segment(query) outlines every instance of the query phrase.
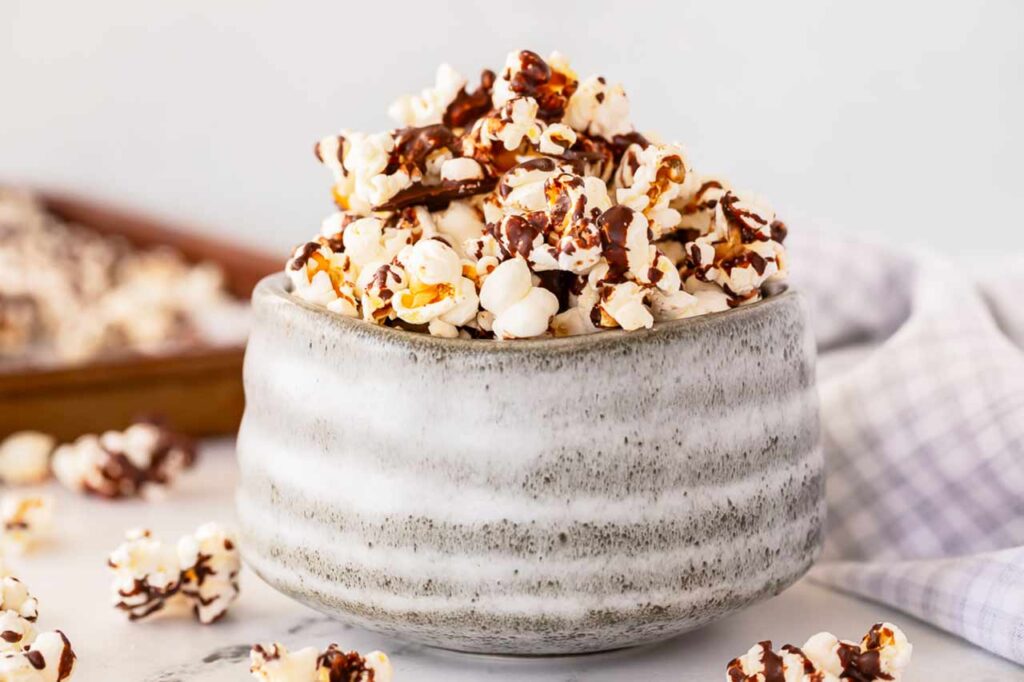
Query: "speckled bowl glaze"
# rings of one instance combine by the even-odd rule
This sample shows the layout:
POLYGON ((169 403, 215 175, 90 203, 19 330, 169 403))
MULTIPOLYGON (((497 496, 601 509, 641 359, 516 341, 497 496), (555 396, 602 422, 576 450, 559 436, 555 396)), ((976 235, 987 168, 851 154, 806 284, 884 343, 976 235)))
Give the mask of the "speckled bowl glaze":
POLYGON ((448 340, 366 324, 310 306, 288 294, 283 274, 264 279, 254 291, 255 321, 245 360, 246 410, 237 445, 241 472, 238 506, 246 562, 268 583, 305 604, 360 626, 424 643, 463 651, 534 655, 590 652, 657 641, 701 626, 784 589, 809 569, 820 548, 824 510, 813 348, 805 328, 805 310, 797 294, 788 293, 728 312, 657 325, 653 330, 516 342, 448 340))

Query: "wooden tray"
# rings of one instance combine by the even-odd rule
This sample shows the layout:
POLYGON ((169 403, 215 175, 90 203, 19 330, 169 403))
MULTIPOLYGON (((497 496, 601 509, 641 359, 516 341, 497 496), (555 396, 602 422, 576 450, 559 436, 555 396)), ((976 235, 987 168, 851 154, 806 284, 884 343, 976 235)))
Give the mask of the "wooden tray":
MULTIPOLYGON (((64 442, 86 433, 126 427, 138 415, 161 415, 177 430, 197 437, 235 433, 241 418, 244 402, 241 379, 244 346, 208 348, 197 347, 186 352, 157 356, 123 356, 80 365, 0 373, 0 438, 16 430, 33 429, 51 433, 64 442)), ((218 263, 224 270, 230 293, 247 301, 255 284, 265 275, 281 269, 280 258, 191 233, 187 230, 124 210, 61 193, 40 192, 45 205, 55 215, 106 234, 118 234, 139 247, 166 245, 176 248, 190 261, 206 260, 218 263)))

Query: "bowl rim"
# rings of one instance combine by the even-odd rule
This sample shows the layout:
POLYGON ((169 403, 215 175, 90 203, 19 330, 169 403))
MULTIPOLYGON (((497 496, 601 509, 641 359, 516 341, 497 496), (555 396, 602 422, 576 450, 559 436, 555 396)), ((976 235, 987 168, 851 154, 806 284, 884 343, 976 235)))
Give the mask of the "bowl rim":
POLYGON ((651 328, 629 331, 614 329, 595 333, 573 336, 507 340, 448 338, 381 325, 370 324, 361 319, 343 315, 301 299, 289 291, 287 273, 281 271, 266 276, 257 283, 252 295, 254 306, 259 298, 270 297, 326 320, 346 332, 377 339, 383 342, 395 345, 403 344, 410 348, 498 353, 573 350, 632 341, 650 340, 674 332, 696 332, 705 327, 712 327, 725 322, 763 314, 780 306, 795 305, 802 306, 802 294, 790 288, 779 294, 728 310, 655 323, 651 328))

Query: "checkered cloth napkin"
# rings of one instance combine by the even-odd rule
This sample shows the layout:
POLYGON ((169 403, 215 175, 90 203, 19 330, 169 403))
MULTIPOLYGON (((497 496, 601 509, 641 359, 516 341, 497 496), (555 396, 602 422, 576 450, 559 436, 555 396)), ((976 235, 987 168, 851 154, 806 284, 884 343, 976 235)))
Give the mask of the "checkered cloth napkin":
POLYGON ((818 346, 823 446, 827 463, 828 522, 824 555, 811 574, 812 580, 895 607, 1024 665, 1024 259, 992 271, 991 281, 978 281, 964 274, 972 265, 893 253, 872 245, 794 234, 791 252, 794 285, 809 301, 818 346))

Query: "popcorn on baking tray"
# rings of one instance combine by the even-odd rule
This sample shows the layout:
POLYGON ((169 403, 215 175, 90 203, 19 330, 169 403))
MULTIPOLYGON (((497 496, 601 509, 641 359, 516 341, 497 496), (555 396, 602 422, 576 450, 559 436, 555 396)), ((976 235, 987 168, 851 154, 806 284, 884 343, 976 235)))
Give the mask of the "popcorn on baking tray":
POLYGON ((726 682, 839 682, 843 680, 855 680, 859 682, 886 681, 899 682, 910 662, 913 647, 899 628, 891 623, 879 623, 874 625, 859 643, 839 640, 832 634, 824 632, 813 635, 801 648, 786 644, 779 652, 773 651, 771 641, 763 641, 753 646, 746 654, 729 662, 726 674, 726 682))
POLYGON ((0 680, 24 682, 60 682, 71 678, 76 664, 76 657, 66 636, 59 630, 37 633, 37 620, 39 616, 38 602, 29 592, 26 586, 16 578, 8 576, 0 579, 0 680))
POLYGON ((29 192, 0 186, 0 365, 47 365, 78 362, 113 353, 159 353, 185 346, 239 340, 245 331, 225 326, 228 315, 242 323, 246 307, 228 294, 223 270, 213 263, 190 264, 180 252, 168 247, 144 249, 131 245, 126 239, 64 221, 29 192))
POLYGON ((660 321, 713 313, 762 299, 786 277, 785 226, 764 203, 717 178, 696 173, 681 148, 635 132, 624 89, 596 75, 581 80, 563 55, 553 54, 547 60, 527 50, 510 53, 499 73, 484 70, 476 87, 446 64, 439 67, 434 86, 396 101, 388 111, 401 128, 370 134, 345 130, 316 143, 316 156, 333 174, 332 196, 339 210, 325 220, 319 236, 295 249, 286 267, 295 296, 343 315, 445 337, 512 339, 585 334, 606 329, 645 329, 660 321))
POLYGON ((391 682, 393 675, 392 667, 387 655, 379 651, 370 652, 364 656, 354 651, 345 652, 334 643, 321 653, 315 647, 307 647, 291 653, 280 643, 253 645, 250 653, 252 677, 263 682, 391 682))
POLYGON ((108 565, 114 576, 112 586, 115 606, 127 613, 130 620, 141 620, 175 603, 190 605, 196 618, 203 624, 213 623, 223 617, 239 593, 238 576, 241 566, 240 556, 235 539, 216 523, 208 523, 198 528, 196 532, 182 537, 176 547, 164 544, 147 530, 135 529, 128 532, 125 541, 108 557, 108 565))

